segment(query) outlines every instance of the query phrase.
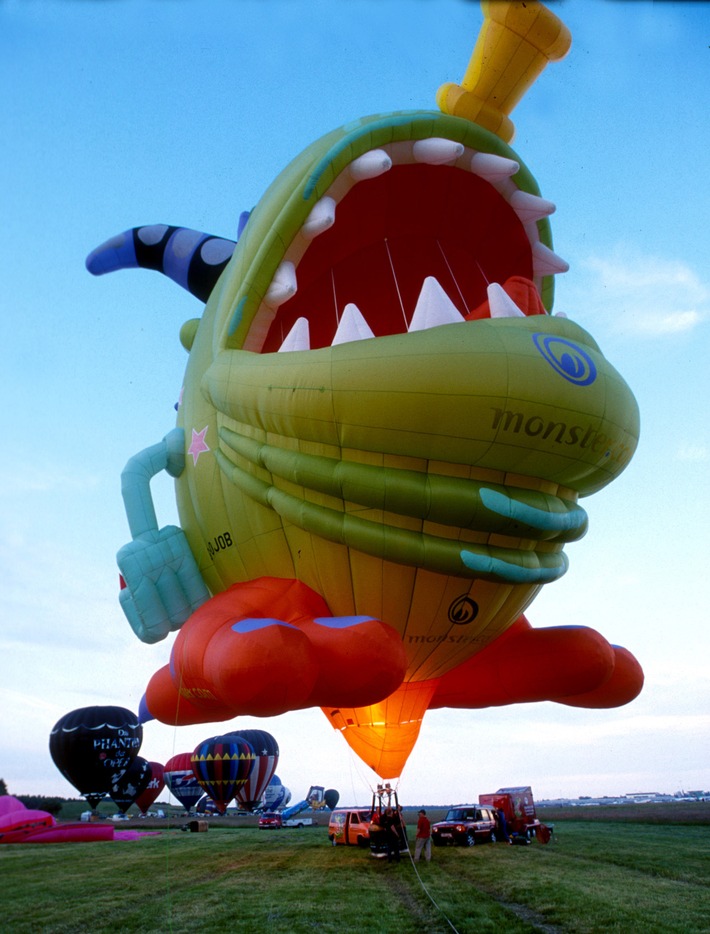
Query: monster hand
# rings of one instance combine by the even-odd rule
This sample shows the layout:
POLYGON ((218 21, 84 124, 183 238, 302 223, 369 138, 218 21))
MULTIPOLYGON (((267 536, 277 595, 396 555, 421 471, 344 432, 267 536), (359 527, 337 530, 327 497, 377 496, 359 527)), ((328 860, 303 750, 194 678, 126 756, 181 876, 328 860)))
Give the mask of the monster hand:
POLYGON ((173 630, 179 629, 192 612, 210 597, 183 531, 174 525, 159 529, 150 490, 150 479, 163 469, 176 478, 184 469, 184 431, 175 428, 158 444, 144 450, 130 459, 122 474, 122 495, 133 540, 118 551, 117 561, 125 585, 120 594, 120 603, 133 630, 143 642, 152 643, 162 640, 173 630))

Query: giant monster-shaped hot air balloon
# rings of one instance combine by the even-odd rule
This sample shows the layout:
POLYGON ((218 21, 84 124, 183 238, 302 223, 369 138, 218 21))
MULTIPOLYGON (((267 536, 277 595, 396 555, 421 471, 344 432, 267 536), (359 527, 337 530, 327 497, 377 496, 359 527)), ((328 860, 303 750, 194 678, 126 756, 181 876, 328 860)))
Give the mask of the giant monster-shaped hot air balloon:
POLYGON ((318 140, 292 161, 238 226, 236 242, 162 224, 135 228, 98 247, 86 262, 95 275, 130 265, 162 270, 206 304, 201 316, 184 324, 179 336, 189 355, 176 426, 161 442, 130 459, 123 474, 123 493, 133 540, 119 552, 123 608, 138 637, 152 643, 179 629, 170 660, 148 684, 144 702, 151 715, 169 724, 199 723, 318 706, 358 754, 384 779, 400 775, 430 706, 474 707, 543 699, 595 707, 628 703, 641 689, 642 673, 635 659, 588 628, 532 629, 523 615, 536 593, 568 570, 564 546, 586 534, 587 517, 578 500, 601 489, 625 469, 637 445, 639 422, 635 397, 591 336, 569 317, 552 316, 554 277, 568 266, 553 250, 549 218, 554 209, 510 143, 514 130, 508 114, 546 63, 566 55, 571 39, 565 26, 540 3, 483 2, 483 27, 463 82, 439 88, 438 110, 395 112, 352 120, 318 140), (150 478, 163 469, 175 478, 181 527, 159 528, 150 493, 150 478))

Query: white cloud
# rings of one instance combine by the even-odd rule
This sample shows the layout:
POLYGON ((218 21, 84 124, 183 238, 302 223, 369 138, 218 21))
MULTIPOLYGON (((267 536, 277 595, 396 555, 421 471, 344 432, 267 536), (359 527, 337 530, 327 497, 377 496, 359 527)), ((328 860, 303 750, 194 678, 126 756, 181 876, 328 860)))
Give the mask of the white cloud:
POLYGON ((651 309, 645 309, 640 320, 635 322, 637 331, 653 336, 660 336, 680 333, 692 330, 705 319, 706 315, 694 309, 685 311, 677 310, 670 313, 663 311, 655 311, 651 309))
POLYGON ((30 463, 17 465, 10 471, 6 471, 0 475, 0 488, 6 497, 13 497, 19 494, 32 493, 59 493, 63 494, 83 491, 98 487, 102 482, 98 476, 93 474, 64 473, 58 472, 56 468, 48 469, 41 469, 30 463))
POLYGON ((577 284, 584 293, 584 305, 595 305, 594 314, 601 313, 613 320, 613 330, 657 337, 687 333, 702 325, 710 316, 710 286, 687 262, 643 254, 636 249, 618 245, 610 255, 594 255, 581 260, 581 268, 587 271, 590 278, 577 284))
POLYGON ((701 444, 683 444, 676 453, 676 458, 681 461, 695 463, 701 463, 710 460, 710 449, 707 445, 701 444))
POLYGON ((597 272, 601 277, 603 287, 619 292, 635 292, 641 289, 672 288, 680 290, 697 301, 708 301, 708 289, 693 270, 685 262, 678 260, 670 260, 650 255, 646 256, 632 249, 617 247, 613 256, 605 257, 593 256, 587 260, 586 265, 597 272))

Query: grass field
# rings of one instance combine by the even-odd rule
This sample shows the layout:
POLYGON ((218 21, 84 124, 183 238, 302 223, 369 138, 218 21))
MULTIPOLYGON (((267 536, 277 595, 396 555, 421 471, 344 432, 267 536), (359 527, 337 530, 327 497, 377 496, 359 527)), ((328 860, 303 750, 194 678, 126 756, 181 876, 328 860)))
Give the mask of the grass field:
POLYGON ((710 831, 708 810, 673 811, 669 818, 645 804, 645 810, 617 818, 603 814, 568 817, 557 812, 545 813, 543 819, 555 822, 554 842, 547 846, 478 845, 470 849, 434 849, 432 863, 414 865, 406 858, 397 866, 371 858, 368 851, 328 845, 326 826, 261 832, 254 826, 230 826, 215 819, 206 833, 182 832, 179 823, 163 822, 160 834, 132 842, 0 846, 0 928, 1 934, 95 932, 237 931, 242 932, 379 932, 383 934, 505 932, 657 934, 710 932, 710 831))

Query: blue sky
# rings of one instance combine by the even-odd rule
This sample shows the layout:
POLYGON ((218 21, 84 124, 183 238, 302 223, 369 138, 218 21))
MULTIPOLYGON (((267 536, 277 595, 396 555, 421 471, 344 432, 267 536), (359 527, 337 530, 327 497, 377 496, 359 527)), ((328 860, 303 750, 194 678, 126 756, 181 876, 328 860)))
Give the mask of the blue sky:
MULTIPOLYGON (((118 704, 136 711, 148 677, 167 660, 169 645, 145 646, 133 636, 118 605, 115 553, 129 537, 120 494, 120 472, 129 456, 160 439, 171 428, 186 357, 177 339, 181 323, 201 312, 197 300, 153 272, 127 271, 95 280, 83 267, 90 249, 128 227, 153 223, 179 224, 235 239, 239 213, 252 207, 282 167, 313 139, 357 116, 390 110, 434 108, 438 85, 463 76, 482 19, 478 3, 453 0, 6 0, 0 3, 0 63, 2 315, 5 351, 1 372, 6 442, 0 477, 0 707, 0 773, 11 793, 75 794, 48 756, 48 733, 64 712, 92 704, 118 704)), ((550 65, 512 114, 516 148, 557 210, 552 222, 556 250, 572 267, 558 279, 555 307, 588 329, 637 395, 643 427, 638 453, 619 480, 583 503, 591 519, 587 537, 567 548, 571 570, 538 597, 526 614, 535 626, 587 624, 637 654, 647 675, 643 694, 625 709, 590 712, 544 704, 480 711, 429 712, 399 787, 403 803, 449 803, 506 785, 531 784, 538 797, 710 788, 710 732, 707 603, 709 425, 710 195, 707 172, 710 143, 710 4, 564 0, 553 7, 571 29, 574 44, 566 60, 550 65)), ((374 779, 316 709, 265 721, 243 718, 237 726, 270 729, 282 748, 278 774, 297 796, 316 783, 339 789, 343 801, 366 803, 374 779)), ((220 727, 174 728, 146 723, 141 756, 157 761, 190 749, 220 727)), ((177 522, 170 480, 158 477, 153 486, 161 525, 177 522)))

